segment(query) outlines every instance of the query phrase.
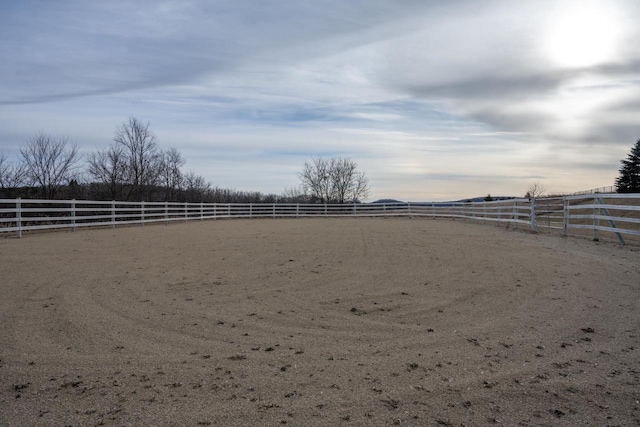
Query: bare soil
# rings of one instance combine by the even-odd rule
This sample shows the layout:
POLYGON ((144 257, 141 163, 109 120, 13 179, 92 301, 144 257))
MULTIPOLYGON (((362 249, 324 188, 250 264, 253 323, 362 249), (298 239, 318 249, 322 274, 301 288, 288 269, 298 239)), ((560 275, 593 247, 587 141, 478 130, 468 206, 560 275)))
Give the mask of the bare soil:
POLYGON ((470 425, 640 425, 640 253, 639 249, 455 221, 420 219, 315 219, 237 220, 40 234, 21 239, 0 239, 0 426, 51 425, 408 425, 447 426, 470 425))

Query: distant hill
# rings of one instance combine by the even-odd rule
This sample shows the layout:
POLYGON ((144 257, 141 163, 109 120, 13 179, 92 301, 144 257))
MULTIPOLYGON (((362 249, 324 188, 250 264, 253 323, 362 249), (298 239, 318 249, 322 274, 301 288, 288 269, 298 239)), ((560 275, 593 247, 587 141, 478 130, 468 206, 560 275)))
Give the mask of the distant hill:
MULTIPOLYGON (((486 196, 482 196, 480 197, 469 198, 458 200, 457 202, 483 202, 486 196)), ((507 200, 516 198, 517 197, 509 196, 492 196, 492 200, 494 201, 507 200)))
MULTIPOLYGON (((485 196, 469 198, 451 201, 431 202, 410 202, 413 204, 417 205, 421 204, 425 205, 433 203, 439 205, 453 203, 459 203, 480 202, 484 201, 485 196)), ((407 202, 394 199, 381 199, 371 202, 373 204, 406 204, 407 202)), ((513 199, 516 197, 510 196, 492 196, 493 201, 496 201, 513 199)))
POLYGON ((393 199, 381 199, 370 203, 375 204, 384 204, 382 203, 389 204, 393 204, 406 203, 406 202, 393 199))

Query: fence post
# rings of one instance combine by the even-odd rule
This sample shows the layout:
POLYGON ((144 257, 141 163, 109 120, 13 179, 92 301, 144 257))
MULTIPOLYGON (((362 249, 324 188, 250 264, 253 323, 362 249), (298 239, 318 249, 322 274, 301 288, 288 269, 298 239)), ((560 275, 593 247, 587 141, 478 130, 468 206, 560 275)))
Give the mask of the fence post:
POLYGON ((514 220, 514 229, 517 229, 518 227, 518 223, 517 221, 519 217, 517 215, 518 212, 517 207, 517 201, 514 201, 513 204, 513 214, 512 216, 514 220))
POLYGON ((273 203, 273 217, 275 220, 276 216, 276 205, 277 204, 273 203))
POLYGON ((188 220, 188 204, 189 203, 185 202, 185 222, 189 221, 188 220))
POLYGON ((213 219, 216 220, 217 218, 217 204, 218 203, 214 202, 213 207, 213 219))
POLYGON ((296 216, 298 219, 299 215, 299 204, 300 203, 296 204, 296 216))
POLYGON ((487 214, 487 202, 485 201, 483 201, 483 224, 486 224, 487 214))
POLYGON ((252 215, 252 203, 250 203, 249 206, 249 216, 251 219, 252 215))
MULTIPOLYGON (((594 236, 593 240, 595 241, 599 241, 599 229, 596 227, 599 227, 599 220, 600 210, 599 206, 596 210, 594 207, 594 236)), ((594 198, 594 205, 599 204, 598 202, 598 198, 596 195, 594 198)))
POLYGON ((204 218, 204 204, 202 201, 200 204, 200 218, 202 222, 204 218))
POLYGON ((168 201, 166 201, 165 204, 165 225, 168 225, 168 216, 169 218, 168 211, 168 201))
POLYGON ((20 238, 22 237, 22 225, 21 204, 21 198, 17 198, 16 201, 16 219, 17 237, 20 238))
POLYGON ((569 220, 569 200, 564 197, 563 195, 563 236, 568 236, 569 220))
POLYGON ((111 216, 112 228, 115 228, 116 224, 116 215, 115 200, 113 200, 111 206, 111 216))
POLYGON ((357 216, 357 206, 355 202, 354 201, 354 205, 353 210, 354 216, 357 216))
POLYGON ((432 219, 435 219, 436 217, 435 207, 435 203, 433 201, 431 205, 432 211, 432 219))
POLYGON ((74 232, 76 228, 76 206, 75 199, 72 199, 71 204, 71 216, 72 214, 71 223, 71 228, 72 232, 74 232))
POLYGON ((536 199, 531 197, 530 201, 531 205, 530 206, 530 218, 531 230, 536 233, 537 225, 537 221, 535 209, 535 205, 536 199))
POLYGON ((325 216, 327 216, 327 203, 325 203, 324 210, 325 216))
POLYGON ((145 203, 143 200, 141 203, 141 226, 144 227, 145 219, 145 203))
POLYGON ((229 219, 231 216, 231 205, 229 202, 227 205, 227 212, 229 219))
POLYGON ((408 212, 409 218, 412 218, 411 203, 409 202, 407 202, 408 206, 408 212))

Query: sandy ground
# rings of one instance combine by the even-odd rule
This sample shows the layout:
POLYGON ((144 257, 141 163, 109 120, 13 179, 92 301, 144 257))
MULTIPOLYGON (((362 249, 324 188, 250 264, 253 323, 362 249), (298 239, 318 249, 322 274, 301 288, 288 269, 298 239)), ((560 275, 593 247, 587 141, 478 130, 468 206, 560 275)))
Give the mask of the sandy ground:
POLYGON ((640 249, 468 223, 425 219, 294 219, 286 220, 240 220, 50 233, 0 241, 0 426, 41 425, 416 425, 439 426, 478 425, 640 425, 640 249))

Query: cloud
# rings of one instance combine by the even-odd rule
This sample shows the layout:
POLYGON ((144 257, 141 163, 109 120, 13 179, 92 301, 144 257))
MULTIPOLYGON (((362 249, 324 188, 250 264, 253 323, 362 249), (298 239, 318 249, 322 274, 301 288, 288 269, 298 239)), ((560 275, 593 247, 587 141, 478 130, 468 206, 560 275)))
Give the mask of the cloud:
POLYGON ((547 43, 547 29, 558 13, 568 5, 581 8, 627 8, 625 17, 640 12, 637 7, 628 2, 590 2, 582 4, 566 2, 549 3, 547 9, 540 2, 517 2, 522 11, 514 11, 514 4, 494 3, 472 14, 471 3, 449 9, 451 20, 425 20, 425 27, 380 44, 375 48, 387 54, 386 60, 378 70, 378 78, 385 86, 398 91, 413 99, 439 103, 451 113, 485 124, 495 131, 525 132, 544 140, 591 143, 595 141, 606 143, 635 131, 635 120, 628 115, 616 114, 611 110, 614 102, 630 94, 640 94, 640 52, 635 42, 640 36, 635 24, 624 21, 617 23, 622 40, 626 42, 608 62, 581 68, 557 66, 551 63, 547 43))
POLYGON ((640 93, 640 84, 632 81, 619 82, 616 74, 593 74, 601 70, 585 70, 584 75, 593 80, 604 82, 617 82, 575 87, 573 83, 581 79, 581 74, 564 71, 536 75, 481 77, 446 85, 411 86, 404 88, 406 92, 419 99, 438 99, 451 106, 451 110, 486 124, 497 130, 535 134, 544 139, 572 142, 598 142, 607 143, 621 139, 627 139, 634 133, 638 134, 640 128, 630 111, 637 111, 635 101, 619 102, 631 95, 637 97, 640 93))
MULTIPOLYGON (((640 135, 637 119, 640 90, 640 54, 634 22, 621 22, 623 46, 609 63, 583 68, 556 66, 545 51, 546 35, 561 6, 587 7, 582 3, 547 1, 411 1, 369 0, 312 2, 282 1, 247 3, 234 1, 128 1, 91 2, 72 0, 65 2, 10 2, 0 17, 0 147, 11 147, 37 130, 68 135, 88 150, 111 139, 116 126, 131 115, 150 122, 163 147, 174 146, 184 152, 190 166, 219 184, 273 192, 294 184, 297 167, 309 156, 351 156, 365 167, 380 196, 426 199, 422 195, 473 193, 518 193, 530 177, 546 177, 546 185, 598 186, 609 183, 617 170, 617 160, 640 135)), ((613 1, 605 5, 621 9, 629 18, 639 14, 635 2, 613 1)))
POLYGON ((330 2, 322 6, 306 2, 289 1, 256 3, 248 7, 232 1, 206 2, 179 1, 103 2, 86 2, 77 0, 44 6, 40 3, 25 1, 21 8, 9 8, 3 11, 0 54, 5 65, 0 73, 3 91, 0 100, 3 104, 53 101, 72 97, 121 92, 137 89, 181 84, 236 69, 290 62, 293 57, 306 58, 331 54, 362 42, 360 34, 402 17, 416 8, 409 2, 404 6, 396 6, 384 1, 330 2))

